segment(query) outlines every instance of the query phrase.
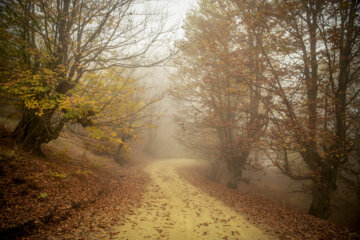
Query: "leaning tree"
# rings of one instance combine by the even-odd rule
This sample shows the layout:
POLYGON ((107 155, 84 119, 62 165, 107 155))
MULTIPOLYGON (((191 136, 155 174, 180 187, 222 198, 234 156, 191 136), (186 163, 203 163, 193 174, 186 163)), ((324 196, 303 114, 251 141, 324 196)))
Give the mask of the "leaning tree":
POLYGON ((74 114, 65 107, 63 103, 73 94, 72 90, 80 83, 87 74, 114 67, 130 68, 155 65, 167 58, 160 55, 156 56, 152 55, 158 41, 163 41, 170 29, 165 23, 165 17, 149 1, 127 0, 49 0, 18 0, 14 1, 4 0, 0 2, 3 17, 1 32, 12 36, 16 41, 9 41, 6 47, 16 49, 18 63, 17 67, 9 68, 2 73, 2 90, 11 95, 21 99, 24 105, 24 109, 21 120, 11 135, 17 142, 23 145, 25 149, 39 151, 42 143, 46 143, 57 138, 65 123, 71 120, 79 122, 85 126, 90 123, 89 118, 97 113, 94 109, 88 108, 82 109, 81 114, 74 114))

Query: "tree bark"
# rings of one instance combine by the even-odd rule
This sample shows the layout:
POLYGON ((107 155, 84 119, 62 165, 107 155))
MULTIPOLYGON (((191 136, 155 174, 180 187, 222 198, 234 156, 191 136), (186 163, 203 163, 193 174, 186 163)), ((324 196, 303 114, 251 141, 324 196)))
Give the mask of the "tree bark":
POLYGON ((328 166, 326 166, 321 169, 319 176, 318 174, 313 181, 312 198, 311 206, 309 210, 309 214, 320 218, 325 219, 329 218, 331 214, 331 196, 333 192, 337 189, 336 183, 337 177, 337 168, 328 166))
POLYGON ((123 143, 119 143, 119 144, 113 156, 113 158, 115 161, 116 162, 121 166, 125 165, 124 164, 124 160, 121 155, 121 151, 123 147, 124 144, 123 143))
POLYGON ((309 210, 309 214, 323 219, 327 219, 331 214, 330 196, 330 192, 325 188, 321 187, 315 187, 312 192, 312 201, 311 206, 309 210))
POLYGON ((12 133, 11 136, 16 142, 16 143, 21 144, 24 150, 30 152, 36 153, 42 155, 41 146, 43 143, 47 143, 57 138, 64 125, 64 122, 59 122, 57 126, 54 127, 51 122, 51 119, 53 115, 53 111, 48 111, 42 116, 36 116, 36 110, 25 109, 23 113, 22 117, 16 128, 12 133))
POLYGON ((239 181, 241 180, 242 176, 242 172, 244 168, 249 155, 249 151, 242 151, 240 155, 236 157, 231 158, 228 162, 227 160, 228 177, 226 186, 229 188, 236 189, 239 181))
POLYGON ((232 172, 230 172, 228 178, 226 187, 227 186, 229 188, 233 189, 237 189, 237 187, 239 180, 238 176, 232 172))

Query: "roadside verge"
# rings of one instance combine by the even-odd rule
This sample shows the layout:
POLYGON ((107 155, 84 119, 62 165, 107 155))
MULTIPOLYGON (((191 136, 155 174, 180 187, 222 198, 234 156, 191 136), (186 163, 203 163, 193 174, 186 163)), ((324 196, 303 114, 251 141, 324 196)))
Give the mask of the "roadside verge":
POLYGON ((360 233, 350 232, 347 228, 339 226, 293 209, 252 193, 244 193, 231 189, 227 188, 223 185, 212 181, 200 173, 202 169, 202 165, 194 165, 179 169, 178 171, 181 177, 208 194, 222 201, 228 206, 245 215, 249 221, 267 232, 270 232, 281 239, 322 239, 326 240, 331 239, 360 239, 360 233))

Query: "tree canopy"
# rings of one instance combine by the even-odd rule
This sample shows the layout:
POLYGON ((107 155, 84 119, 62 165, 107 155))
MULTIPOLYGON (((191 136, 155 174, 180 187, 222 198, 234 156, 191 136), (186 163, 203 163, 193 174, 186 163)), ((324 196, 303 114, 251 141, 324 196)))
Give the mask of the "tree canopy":
POLYGON ((146 7, 147 1, 120 0, 83 1, 77 0, 45 1, 38 0, 1 1, 1 51, 2 55, 1 88, 4 94, 20 99, 23 103, 24 109, 22 118, 12 135, 14 139, 28 150, 40 152, 40 146, 58 137, 65 124, 70 121, 80 123, 84 126, 92 126, 97 114, 109 114, 103 118, 110 118, 115 122, 122 118, 120 111, 128 112, 134 105, 129 98, 129 92, 125 92, 124 96, 118 97, 121 93, 121 82, 109 79, 108 75, 113 71, 117 71, 117 80, 124 78, 117 69, 144 67, 154 66, 167 60, 171 53, 155 54, 154 50, 158 47, 157 43, 162 42, 173 29, 165 24, 166 16, 160 13, 159 9, 146 7), (126 111, 123 105, 111 113, 115 106, 113 100, 128 104, 126 111))
POLYGON ((312 202, 309 213, 322 218, 329 218, 331 211, 331 196, 341 182, 347 182, 354 188, 359 189, 359 143, 358 139, 359 125, 359 37, 360 25, 358 1, 278 0, 274 1, 262 0, 251 1, 245 0, 226 1, 199 1, 199 9, 188 14, 184 40, 178 44, 182 52, 178 65, 181 78, 179 97, 192 112, 181 123, 191 136, 196 135, 214 155, 222 155, 218 159, 233 159, 225 161, 231 175, 237 176, 232 186, 241 178, 241 172, 235 169, 243 169, 249 154, 260 149, 282 173, 295 180, 307 181, 307 185, 312 195, 312 202))

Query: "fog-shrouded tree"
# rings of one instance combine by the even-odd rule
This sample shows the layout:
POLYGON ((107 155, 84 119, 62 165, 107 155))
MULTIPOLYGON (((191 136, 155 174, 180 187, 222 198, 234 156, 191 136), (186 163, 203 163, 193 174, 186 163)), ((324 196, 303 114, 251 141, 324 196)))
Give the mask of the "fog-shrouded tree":
POLYGON ((331 197, 336 190, 340 172, 349 164, 359 147, 358 134, 359 129, 358 118, 358 112, 355 107, 359 92, 359 36, 360 30, 359 1, 347 1, 337 0, 329 1, 307 0, 284 0, 268 1, 262 0, 256 1, 234 0, 238 7, 239 16, 245 17, 251 12, 252 19, 258 20, 247 25, 252 28, 257 43, 265 59, 265 78, 264 87, 271 97, 271 103, 265 105, 269 112, 269 129, 266 136, 268 146, 267 153, 277 167, 286 175, 295 180, 306 180, 311 183, 309 187, 312 195, 312 202, 308 213, 321 218, 328 218, 331 213, 331 197), (255 30, 258 24, 265 25, 264 31, 266 36, 260 34, 255 30))
POLYGON ((2 20, 1 25, 1 52, 11 51, 11 59, 2 65, 1 80, 1 90, 11 96, 22 100, 24 107, 22 118, 11 136, 27 150, 40 151, 40 145, 57 138, 65 123, 73 119, 86 126, 91 124, 91 117, 97 114, 95 109, 87 108, 83 109, 77 114, 70 114, 68 109, 63 104, 77 92, 70 92, 83 81, 87 74, 91 74, 114 67, 130 68, 154 66, 166 60, 171 53, 161 47, 161 54, 154 55, 159 43, 164 43, 172 29, 166 23, 166 16, 154 6, 154 1, 124 0, 52 0, 48 1, 40 0, 18 0, 14 1, 2 0, 1 5, 2 20))
POLYGON ((262 59, 261 54, 255 47, 256 42, 249 34, 248 29, 239 26, 239 20, 234 13, 236 9, 231 2, 226 3, 218 1, 199 1, 199 9, 193 11, 188 15, 184 29, 185 33, 184 40, 178 42, 178 47, 181 52, 175 62, 179 69, 175 77, 175 86, 173 94, 182 106, 182 113, 178 114, 177 120, 184 138, 184 142, 189 146, 203 153, 207 153, 206 157, 214 160, 214 168, 218 170, 220 165, 225 166, 226 170, 227 186, 236 189, 238 181, 243 179, 243 171, 248 162, 251 150, 258 141, 265 126, 263 106, 260 101, 262 76, 262 59))
MULTIPOLYGON (((123 68, 111 68, 106 70, 92 74, 88 74, 74 89, 70 90, 73 95, 61 104, 63 105, 59 107, 67 109, 67 114, 71 116, 72 121, 66 127, 67 131, 63 134, 71 133, 71 137, 75 137, 80 138, 82 143, 85 143, 87 149, 91 149, 95 150, 99 153, 112 155, 118 163, 124 164, 123 151, 130 148, 129 142, 141 135, 145 129, 155 127, 152 124, 155 114, 149 110, 162 99, 165 93, 163 92, 147 96, 149 90, 143 83, 144 80, 139 77, 135 76, 134 71, 130 71, 123 68), (86 121, 91 121, 91 126, 87 127, 85 131, 76 131, 78 115, 81 115, 83 111, 87 111, 87 109, 91 109, 97 113, 86 121)), ((58 117, 59 113, 54 115, 58 117)))
MULTIPOLYGON (((353 127, 350 133, 354 139, 354 149, 350 152, 347 160, 345 164, 341 168, 339 172, 339 182, 349 189, 355 194, 357 202, 357 206, 360 206, 360 147, 359 149, 360 143, 360 95, 355 96, 355 97, 350 107, 349 111, 353 112, 353 127)), ((349 93, 354 94, 360 89, 359 82, 349 88, 349 93)), ((357 221, 360 222, 360 216, 357 221)))

